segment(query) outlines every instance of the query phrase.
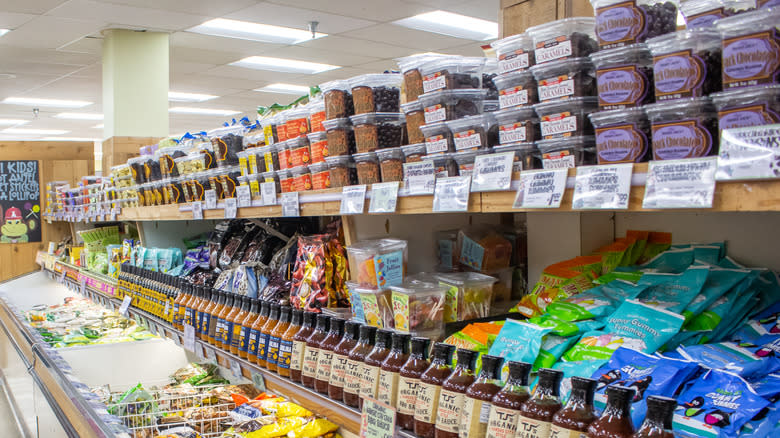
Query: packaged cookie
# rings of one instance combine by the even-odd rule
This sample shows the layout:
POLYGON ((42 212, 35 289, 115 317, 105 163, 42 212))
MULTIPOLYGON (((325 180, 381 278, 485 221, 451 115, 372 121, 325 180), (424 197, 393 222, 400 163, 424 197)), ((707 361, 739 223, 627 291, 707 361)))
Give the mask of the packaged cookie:
POLYGON ((598 164, 605 164, 647 161, 649 159, 650 123, 642 108, 626 108, 628 109, 594 112, 589 115, 595 130, 596 145, 598 164))
POLYGON ((547 140, 542 140, 536 143, 542 158, 542 164, 544 169, 548 169, 569 168, 583 165, 596 164, 595 154, 596 156, 595 139, 591 136, 580 136, 570 138, 547 140))
POLYGON ((524 33, 510 36, 491 43, 491 47, 495 49, 498 62, 498 73, 502 75, 513 72, 527 69, 535 64, 533 39, 528 34, 524 33))
POLYGON ((634 107, 655 102, 655 96, 652 54, 646 44, 640 43, 615 49, 602 51, 591 54, 590 57, 596 68, 596 80, 600 109, 607 110, 634 107))
POLYGON ((367 113, 365 114, 360 114, 350 117, 353 127, 355 138, 356 151, 359 153, 373 151, 382 148, 389 148, 398 147, 402 144, 404 123, 404 115, 401 113, 367 113))
POLYGON ((652 153, 654 160, 666 160, 703 157, 718 154, 718 123, 717 114, 714 106, 708 97, 699 97, 658 103, 646 106, 645 110, 651 122, 652 153))
POLYGON ((355 77, 350 80, 355 115, 360 114, 378 112, 392 113, 400 111, 400 87, 403 77, 399 74, 368 74, 355 77))
POLYGON ((500 145, 519 142, 532 142, 542 138, 539 126, 539 120, 533 107, 516 107, 501 110, 494 112, 493 115, 496 120, 498 128, 498 138, 500 145))
POLYGON ((536 104, 534 108, 540 119, 540 128, 542 139, 548 139, 568 137, 573 137, 593 134, 593 128, 587 116, 598 108, 598 99, 595 97, 581 97, 579 98, 573 98, 563 101, 555 101, 536 104))
POLYGON ((691 97, 701 97, 721 90, 721 82, 719 76, 721 69, 721 58, 720 35, 716 30, 703 28, 699 29, 680 31, 649 40, 647 44, 653 55, 654 82, 656 101, 660 101, 691 97))
POLYGON ((756 85, 777 83, 780 79, 780 37, 778 37, 777 25, 780 21, 780 7, 771 7, 722 19, 715 24, 722 37, 722 57, 723 61, 722 78, 723 90, 756 85))
POLYGON ((531 70, 537 82, 538 98, 540 102, 567 99, 571 97, 596 96, 596 89, 595 68, 590 58, 574 58, 561 60, 534 66, 531 70))
POLYGON ((615 0, 590 0, 595 12, 596 18, 595 30, 600 47, 606 49, 642 42, 648 39, 676 31, 678 0, 639 0, 635 1, 615 0))
POLYGON ((498 90, 499 109, 521 106, 528 106, 538 102, 537 89, 537 84, 533 74, 529 71, 521 70, 495 77, 494 82, 498 90))
POLYGON ((592 17, 571 17, 527 28, 526 33, 533 38, 535 62, 539 64, 565 58, 584 57, 598 50, 599 46, 595 38, 595 30, 596 20, 592 17))

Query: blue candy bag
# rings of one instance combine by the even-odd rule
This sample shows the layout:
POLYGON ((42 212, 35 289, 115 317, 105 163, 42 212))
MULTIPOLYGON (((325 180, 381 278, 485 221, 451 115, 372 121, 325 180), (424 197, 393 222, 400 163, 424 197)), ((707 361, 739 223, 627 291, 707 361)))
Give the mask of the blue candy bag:
POLYGON ((533 364, 539 353, 542 343, 543 337, 553 330, 549 327, 544 327, 526 322, 509 319, 507 319, 489 350, 489 355, 500 356, 505 357, 505 361, 519 361, 533 364))
POLYGON ((769 374, 757 380, 750 382, 753 388, 759 396, 770 401, 777 401, 780 397, 780 375, 776 374, 769 374))
POLYGON ((728 342, 679 347, 677 351, 685 358, 699 363, 709 368, 722 369, 735 373, 748 380, 758 379, 776 371, 780 370, 780 335, 766 335, 756 340, 756 344, 736 344, 728 342))
POLYGON ((567 362, 561 361, 555 364, 552 368, 558 370, 563 371, 563 377, 560 388, 560 399, 564 406, 568 399, 571 389, 571 385, 570 381, 572 376, 586 377, 590 376, 596 370, 605 364, 608 360, 587 360, 575 362, 567 362))
POLYGON ((604 330, 607 332, 634 338, 640 340, 643 346, 640 350, 651 355, 679 332, 684 322, 684 317, 675 313, 652 307, 635 300, 626 300, 607 320, 607 324, 604 330))
POLYGON ((666 273, 681 273, 691 266, 694 260, 694 249, 690 248, 670 249, 658 255, 644 264, 639 266, 643 271, 666 273))
POLYGON ((569 348, 579 340, 580 336, 563 337, 552 334, 545 335, 537 357, 533 363, 532 373, 536 371, 540 368, 549 368, 553 366, 569 348))
POLYGON ((763 438, 780 436, 780 402, 775 402, 763 410, 749 422, 742 427, 738 436, 740 438, 763 438))
POLYGON ((640 302, 676 313, 681 313, 694 299, 700 292, 709 274, 709 268, 705 266, 692 266, 680 274, 658 273, 647 273, 640 278, 639 285, 648 286, 637 298, 640 302))

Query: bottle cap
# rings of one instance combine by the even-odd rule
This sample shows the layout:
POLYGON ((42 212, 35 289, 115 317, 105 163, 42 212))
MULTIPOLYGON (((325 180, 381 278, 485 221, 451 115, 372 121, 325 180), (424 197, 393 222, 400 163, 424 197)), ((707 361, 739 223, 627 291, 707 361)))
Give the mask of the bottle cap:
POLYGON ((457 356, 458 365, 460 365, 466 368, 471 371, 475 370, 476 365, 476 361, 478 356, 477 352, 473 350, 463 349, 458 349, 456 354, 457 356))
POLYGON ((560 384, 563 377, 563 372, 559 370, 550 369, 546 368, 541 368, 537 374, 539 379, 539 383, 537 387, 541 387, 550 388, 552 391, 552 395, 559 396, 560 384))
POLYGON ((517 382, 522 386, 528 386, 530 372, 533 366, 530 363, 517 361, 508 361, 509 375, 509 379, 517 382))
POLYGON ((452 345, 441 342, 434 344, 433 351, 433 356, 434 360, 441 361, 445 362, 448 365, 452 363, 452 357, 454 353, 456 347, 452 345))
POLYGON ((377 328, 372 326, 366 325, 361 325, 359 332, 359 342, 367 343, 369 345, 374 345, 376 337, 377 328))
POLYGON ((482 363, 482 369, 480 373, 481 376, 493 380, 500 379, 500 369, 503 362, 503 357, 487 355, 481 355, 482 363))
POLYGON ((411 339, 411 354, 421 356, 424 358, 428 357, 427 356, 428 348, 430 343, 430 339, 423 337, 415 337, 411 339))
POLYGON ((598 382, 593 379, 578 376, 574 376, 571 378, 572 396, 577 392, 577 396, 584 400, 586 404, 591 405, 593 404, 594 395, 598 382))

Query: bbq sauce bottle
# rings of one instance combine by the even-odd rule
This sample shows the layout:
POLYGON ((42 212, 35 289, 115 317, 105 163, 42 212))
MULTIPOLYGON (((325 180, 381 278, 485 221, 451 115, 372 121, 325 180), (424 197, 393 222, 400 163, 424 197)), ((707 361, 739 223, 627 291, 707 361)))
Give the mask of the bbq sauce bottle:
POLYGON ((457 349, 457 364, 452 374, 443 382, 438 404, 435 426, 435 438, 457 438, 462 408, 465 400, 465 392, 475 379, 474 371, 478 353, 472 350, 457 349))
POLYGON ((409 355, 409 342, 412 335, 406 334, 394 333, 392 336, 392 345, 390 353, 382 363, 379 378, 377 400, 387 404, 394 408, 397 408, 397 402, 399 373, 400 369, 408 359, 409 355))
POLYGON ((204 321, 202 329, 202 334, 201 338, 204 342, 213 343, 211 339, 212 328, 211 326, 213 319, 213 315, 216 308, 219 302, 220 293, 217 289, 212 289, 210 293, 210 300, 204 311, 204 316, 203 314, 204 321))
POLYGON ((294 336, 301 330, 303 315, 303 311, 298 309, 291 309, 291 322, 280 338, 279 355, 277 366, 277 371, 280 376, 287 377, 291 376, 292 357, 294 345, 294 336))
POLYGON ((332 318, 330 322, 330 327, 327 337, 320 343, 314 389, 323 394, 327 394, 328 390, 333 361, 335 348, 342 339, 344 334, 344 327, 345 321, 340 318, 332 318))
POLYGON ((222 310, 227 298, 226 293, 215 289, 216 297, 216 303, 213 308, 210 309, 209 322, 209 331, 207 340, 209 344, 216 346, 217 342, 216 334, 219 327, 219 314, 222 310))
POLYGON ((346 378, 348 355, 357 344, 359 335, 360 323, 355 321, 347 321, 344 325, 344 334, 342 339, 334 348, 329 382, 328 383, 328 396, 333 400, 343 400, 344 396, 344 389, 346 378))
POLYGON ((594 393, 597 385, 597 381, 587 378, 575 376, 571 378, 571 392, 570 397, 565 407, 556 413, 553 418, 551 430, 551 437, 560 438, 585 438, 588 427, 597 418, 593 406, 594 393))
POLYGON ((312 312, 303 312, 303 323, 299 331, 295 333, 292 339, 292 352, 290 366, 290 378, 294 381, 302 384, 302 372, 307 339, 310 337, 314 330, 316 318, 316 314, 312 312))
POLYGON ((483 438, 486 434, 492 398, 500 391, 500 369, 504 358, 490 355, 482 355, 482 369, 474 382, 470 385, 465 394, 465 399, 458 433, 461 438, 483 438))
POLYGON ((269 341, 271 333, 278 322, 281 306, 275 302, 270 305, 271 309, 267 320, 261 329, 258 340, 257 357, 256 363, 260 366, 264 368, 268 367, 267 357, 268 353, 269 341))
POLYGON ((436 416, 442 384, 452 373, 451 364, 455 346, 443 343, 436 343, 433 348, 433 360, 428 369, 424 371, 420 378, 415 406, 414 427, 414 433, 421 438, 434 438, 436 416))
POLYGON ((361 382, 362 378, 361 373, 365 359, 374 347, 377 328, 372 326, 364 325, 360 327, 358 341, 354 348, 349 352, 346 369, 345 378, 345 382, 343 390, 343 400, 345 404, 351 407, 359 407, 360 403, 360 398, 361 382))
POLYGON ((519 420, 521 406, 531 397, 528 386, 529 376, 532 365, 525 362, 508 361, 509 373, 506 384, 492 399, 486 434, 486 438, 514 438, 516 434, 519 420))
POLYGON ((375 345, 373 349, 366 358, 361 368, 361 382, 359 406, 361 410, 363 405, 363 398, 367 397, 372 398, 377 398, 380 372, 381 372, 381 365, 390 353, 392 335, 392 331, 388 330, 377 330, 376 335, 375 345))
POLYGON ((634 389, 615 385, 607 387, 605 391, 607 396, 607 404, 601 416, 590 425, 587 432, 587 437, 592 438, 630 438, 634 433, 634 427, 630 413, 631 401, 635 393, 634 389))
POLYGON ((262 301, 261 303, 259 316, 252 324, 249 331, 249 337, 247 351, 247 359, 253 363, 257 363, 258 345, 261 334, 262 327, 268 319, 270 312, 270 303, 267 301, 262 301))
POLYGON ((241 306, 239 312, 233 317, 232 328, 232 333, 230 347, 230 351, 232 354, 239 355, 240 349, 240 337, 243 325, 242 326, 244 320, 250 312, 251 306, 250 298, 244 295, 241 299, 241 306))
POLYGON ((280 316, 278 321, 270 333, 268 343, 268 351, 266 359, 267 368, 268 370, 278 372, 280 351, 281 338, 282 336, 289 326, 291 315, 291 306, 282 306, 280 309, 280 316))
POLYGON ((252 324, 256 321, 259 316, 260 307, 260 303, 258 299, 250 298, 250 309, 248 313, 241 323, 239 338, 239 344, 238 353, 239 357, 246 359, 248 358, 249 341, 249 336, 252 324))
POLYGON ((520 438, 548 438, 550 435, 552 418, 562 407, 559 397, 559 388, 563 373, 557 370, 543 368, 538 371, 539 382, 531 398, 521 406, 517 437, 520 438))
POLYGON ((414 416, 418 390, 422 373, 430 366, 427 357, 428 347, 431 341, 427 338, 421 337, 414 337, 411 341, 411 352, 409 357, 399 371, 398 391, 397 400, 397 424, 404 429, 412 431, 414 428, 414 416))
POLYGON ((646 398, 647 408, 647 414, 640 428, 633 436, 635 438, 673 438, 673 434, 672 425, 674 413, 677 404, 676 400, 671 398, 653 395, 646 398))
POLYGON ((304 355, 304 359, 302 367, 302 376, 301 381, 304 386, 314 389, 315 381, 317 370, 318 358, 320 350, 320 345, 327 335, 330 324, 330 317, 326 315, 320 314, 316 316, 316 325, 314 330, 307 340, 304 355))

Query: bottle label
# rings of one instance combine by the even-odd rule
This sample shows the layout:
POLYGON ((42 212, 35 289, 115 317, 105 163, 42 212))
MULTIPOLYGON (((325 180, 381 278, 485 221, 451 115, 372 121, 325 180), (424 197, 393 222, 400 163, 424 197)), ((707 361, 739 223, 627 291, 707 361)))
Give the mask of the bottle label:
POLYGON ((208 314, 204 314, 201 325, 201 333, 207 336, 208 336, 210 327, 211 316, 208 314))
POLYGON ((258 348, 258 339, 260 335, 259 331, 254 329, 250 329, 249 333, 248 348, 247 350, 249 354, 253 356, 257 356, 258 348))
POLYGON ((270 336, 269 334, 259 333, 258 343, 257 356, 259 360, 266 360, 267 356, 268 341, 270 336))
POLYGON ((224 320, 218 318, 216 323, 216 327, 214 336, 216 341, 222 342, 222 333, 224 324, 224 320))
POLYGON ((360 377, 361 375, 361 382, 359 394, 365 397, 375 398, 377 397, 380 368, 376 366, 371 366, 363 364, 361 367, 360 377))
POLYGON ((222 341, 225 346, 230 346, 232 339, 233 329, 234 323, 226 320, 223 326, 222 337, 222 341))
POLYGON ((400 414, 411 415, 415 415, 415 407, 417 400, 417 394, 420 383, 419 379, 416 379, 407 377, 399 376, 398 389, 397 412, 400 414))
POLYGON ((490 411, 487 426, 486 438, 514 438, 517 431, 519 416, 519 411, 492 405, 490 411))
POLYGON ((551 423, 526 417, 521 415, 519 419, 517 438, 546 438, 550 437, 551 427, 551 423))
POLYGON ((557 77, 545 79, 538 82, 538 87, 539 99, 541 102, 568 97, 575 94, 575 88, 574 79, 569 77, 568 75, 562 75, 557 77))
POLYGON ((301 370, 303 366, 304 360, 304 353, 306 349, 306 343, 303 341, 293 341, 291 358, 290 359, 290 370, 301 370))
POLYGON ((458 432, 460 438, 466 438, 476 436, 485 436, 486 432, 490 408, 490 404, 470 397, 466 397, 462 411, 461 421, 458 432))
POLYGON ((778 79, 778 68, 780 68, 780 58, 778 54, 780 43, 777 30, 773 29, 756 33, 724 39, 722 43, 722 80, 724 89, 739 87, 752 86, 765 83, 775 83, 778 79))
POLYGON ((362 366, 361 362, 349 359, 346 361, 345 372, 345 379, 343 389, 345 393, 356 395, 360 394, 361 384, 361 374, 362 366))
POLYGON ((278 362, 279 354, 280 338, 276 337, 269 337, 268 344, 268 351, 266 359, 268 363, 276 364, 278 362))
POLYGON ((320 350, 317 362, 316 371, 316 379, 322 381, 329 382, 330 378, 332 364, 333 358, 333 352, 328 350, 320 350))
POLYGON ((556 425, 552 425, 550 431, 550 438, 587 438, 587 433, 583 432, 566 429, 560 426, 556 425))
POLYGON ((239 343, 238 347, 240 351, 244 352, 248 352, 248 337, 250 330, 248 326, 242 326, 240 330, 239 337, 239 343))
POLYGON ((454 433, 458 433, 458 427, 460 423, 461 412, 465 398, 463 394, 457 393, 442 389, 440 393, 435 425, 437 429, 447 432, 454 433))
POLYGON ((343 388, 345 385, 346 376, 347 360, 348 362, 347 356, 335 354, 333 356, 330 374, 329 384, 334 386, 343 388))
POLYGON ((384 370, 380 370, 379 377, 377 400, 387 404, 394 408, 397 406, 397 394, 399 375, 397 372, 392 372, 384 370))
POLYGON ((237 324, 233 324, 232 336, 231 341, 231 347, 238 348, 240 344, 240 335, 243 327, 241 325, 237 324))
POLYGON ((279 344, 279 357, 277 363, 278 368, 289 369, 291 368, 291 358, 293 350, 293 342, 288 340, 281 340, 279 344))
POLYGON ((540 123, 541 133, 544 138, 547 139, 572 136, 573 132, 577 131, 577 117, 568 112, 560 113, 542 116, 540 123))
POLYGON ((317 370, 318 357, 319 353, 319 349, 312 347, 306 346, 304 356, 302 368, 302 375, 309 377, 315 377, 317 370))
POLYGON ((441 386, 425 383, 419 383, 417 391, 417 396, 415 404, 415 420, 427 423, 435 423, 441 390, 441 386))

